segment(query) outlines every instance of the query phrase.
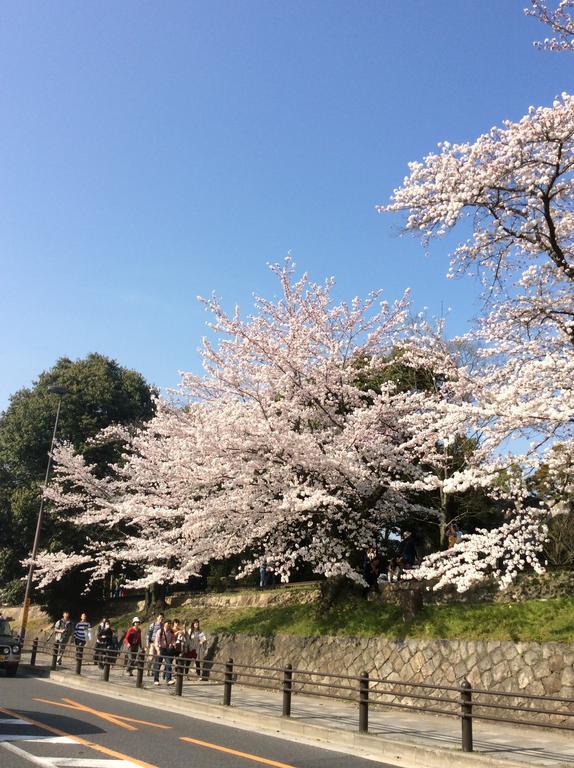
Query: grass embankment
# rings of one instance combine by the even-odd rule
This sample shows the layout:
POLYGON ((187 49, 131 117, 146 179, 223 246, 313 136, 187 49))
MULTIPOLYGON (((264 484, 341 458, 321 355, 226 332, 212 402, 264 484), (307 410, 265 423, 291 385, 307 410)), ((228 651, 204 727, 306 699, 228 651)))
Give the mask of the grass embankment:
MULTIPOLYGON (((388 604, 350 597, 341 600, 329 610, 320 612, 317 602, 299 602, 294 598, 287 603, 244 607, 209 605, 209 599, 201 598, 201 605, 183 605, 166 609, 166 616, 189 620, 199 616, 203 627, 209 634, 224 632, 263 635, 268 636, 277 634, 302 636, 325 635, 338 635, 368 637, 448 639, 500 640, 574 643, 574 597, 549 600, 532 600, 519 603, 467 604, 428 606, 410 623, 404 623, 399 608, 388 604)), ((114 617, 114 623, 120 625, 129 624, 132 613, 114 617)))
POLYGON ((400 610, 393 606, 351 599, 346 605, 339 605, 318 616, 314 605, 292 605, 242 609, 225 621, 203 622, 211 631, 267 635, 282 634, 305 636, 318 635, 377 636, 396 638, 469 639, 502 640, 569 643, 574 641, 574 597, 548 601, 529 601, 518 604, 500 604, 428 606, 412 622, 405 624, 402 620, 400 610))

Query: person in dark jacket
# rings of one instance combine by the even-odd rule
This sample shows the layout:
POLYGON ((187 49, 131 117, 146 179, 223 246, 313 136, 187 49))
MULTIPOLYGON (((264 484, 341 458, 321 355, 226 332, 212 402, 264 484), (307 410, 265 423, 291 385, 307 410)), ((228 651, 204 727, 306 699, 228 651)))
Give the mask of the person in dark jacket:
POLYGON ((378 581, 381 571, 381 559, 376 549, 371 548, 366 551, 363 567, 363 575, 367 585, 364 591, 366 595, 370 590, 379 591, 378 581))
POLYGON ((102 670, 106 661, 110 658, 107 652, 113 648, 114 640, 114 633, 109 620, 105 618, 98 628, 96 639, 96 652, 93 656, 102 670))
POLYGON ((403 568, 408 570, 415 566, 416 558, 416 543, 415 538, 411 531, 404 531, 402 540, 399 545, 398 550, 398 558, 403 568))

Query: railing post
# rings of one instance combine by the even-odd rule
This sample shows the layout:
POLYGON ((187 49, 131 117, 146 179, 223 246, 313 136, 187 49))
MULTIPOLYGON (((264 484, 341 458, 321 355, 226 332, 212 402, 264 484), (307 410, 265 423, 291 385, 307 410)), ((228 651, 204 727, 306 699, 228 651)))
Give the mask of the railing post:
POLYGON ((136 688, 142 688, 143 684, 143 678, 145 663, 145 655, 144 651, 140 650, 137 655, 136 660, 136 666, 137 664, 136 673, 136 688))
POLYGON ((233 680, 233 659, 229 658, 225 665, 224 680, 223 705, 226 706, 230 706, 231 700, 231 692, 233 680))
POLYGON ((111 662, 110 653, 111 655, 110 649, 106 648, 102 650, 103 656, 103 673, 102 677, 105 682, 109 682, 110 670, 111 662))
POLYGON ((36 659, 38 647, 38 643, 39 643, 38 637, 35 637, 32 643, 30 662, 30 666, 33 667, 36 665, 36 659))
POLYGON ((369 696, 369 673, 365 671, 360 675, 359 682, 359 731, 364 733, 368 731, 368 718, 369 696))
POLYGON ((472 687, 469 681, 465 679, 461 685, 461 713, 462 735, 462 752, 473 752, 473 733, 472 710, 472 687))
POLYGON ((55 671, 57 667, 57 663, 59 650, 59 643, 55 641, 53 648, 52 654, 51 667, 50 666, 51 671, 55 671))
POLYGON ((75 674, 81 675, 82 663, 83 659, 84 647, 85 646, 79 645, 76 648, 76 661, 75 674))
POLYGON ((182 696, 183 685, 184 659, 179 656, 175 658, 175 696, 182 696))
POLYGON ((291 717, 292 676, 293 678, 292 664, 287 664, 284 669, 283 676, 283 709, 282 713, 284 717, 291 717))

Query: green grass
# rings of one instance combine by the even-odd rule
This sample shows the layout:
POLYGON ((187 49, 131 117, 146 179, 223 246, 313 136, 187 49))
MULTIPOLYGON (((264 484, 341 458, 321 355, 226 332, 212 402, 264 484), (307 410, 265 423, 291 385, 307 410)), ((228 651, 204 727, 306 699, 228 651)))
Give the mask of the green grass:
POLYGON ((493 604, 428 606, 409 624, 403 623, 399 608, 384 604, 351 599, 318 616, 314 604, 277 606, 233 610, 228 616, 206 617, 203 623, 207 631, 269 635, 280 634, 304 636, 319 635, 380 636, 392 638, 466 639, 503 640, 570 643, 574 641, 574 597, 547 601, 528 601, 517 604, 493 604))
MULTIPOLYGON (((166 609, 166 616, 188 620, 199 616, 203 627, 209 634, 223 632, 269 636, 277 634, 302 636, 339 635, 363 637, 380 636, 392 638, 465 639, 501 640, 574 643, 574 597, 549 600, 533 600, 516 603, 457 604, 441 606, 428 606, 410 623, 403 622, 399 608, 388 604, 351 597, 342 597, 332 609, 320 613, 317 604, 292 601, 286 604, 254 607, 233 607, 217 606, 201 609, 188 605, 166 609)), ((130 625, 135 608, 117 602, 108 605, 114 626, 124 628, 130 625), (122 610, 114 615, 113 608, 122 610)), ((146 628, 151 617, 140 614, 146 628)))

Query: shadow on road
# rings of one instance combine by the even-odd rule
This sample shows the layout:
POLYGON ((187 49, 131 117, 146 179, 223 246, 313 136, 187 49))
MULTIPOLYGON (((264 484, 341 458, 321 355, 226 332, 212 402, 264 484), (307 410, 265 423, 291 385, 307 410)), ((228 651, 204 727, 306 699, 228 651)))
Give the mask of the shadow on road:
MULTIPOLYGON (((38 725, 30 724, 30 728, 41 728, 43 724, 62 731, 71 736, 81 736, 107 733, 104 729, 96 725, 65 714, 55 713, 18 708, 10 708, 10 711, 21 718, 35 721, 38 725)), ((2 723, 2 729, 10 729, 10 723, 2 723)))

